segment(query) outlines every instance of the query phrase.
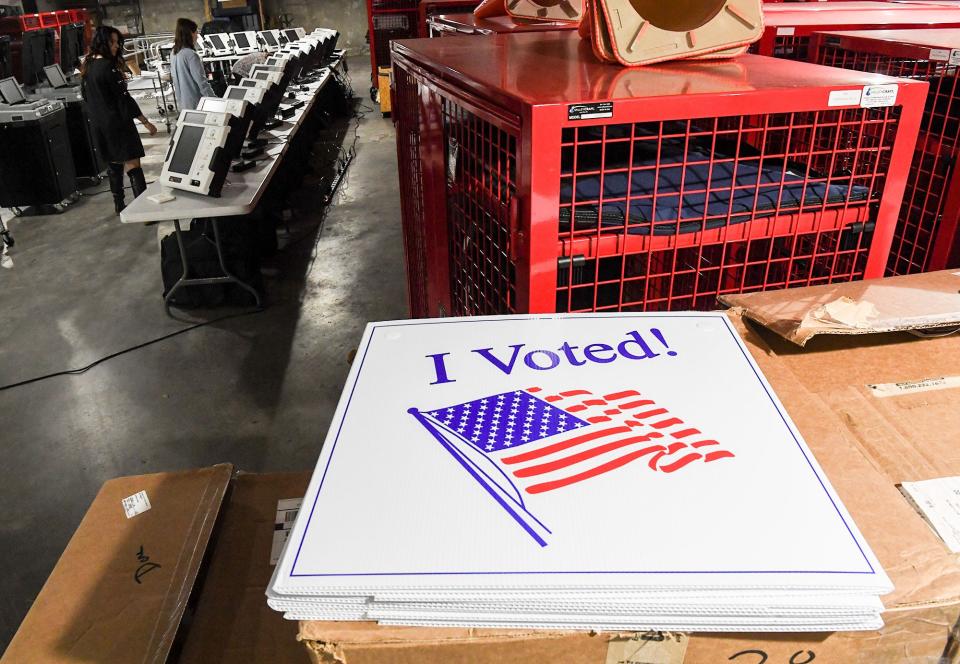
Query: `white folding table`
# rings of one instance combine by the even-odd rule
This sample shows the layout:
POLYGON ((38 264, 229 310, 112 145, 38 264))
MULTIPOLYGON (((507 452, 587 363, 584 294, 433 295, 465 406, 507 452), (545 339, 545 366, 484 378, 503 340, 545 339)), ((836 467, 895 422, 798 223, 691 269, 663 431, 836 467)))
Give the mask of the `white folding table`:
POLYGON ((219 218, 247 215, 255 209, 298 131, 312 110, 322 90, 344 60, 340 58, 325 68, 319 80, 305 85, 307 90, 295 92, 297 100, 304 100, 304 105, 276 127, 260 134, 267 142, 264 154, 253 167, 240 173, 230 173, 219 197, 204 196, 192 192, 173 190, 176 199, 161 204, 150 200, 150 196, 161 193, 163 187, 156 180, 121 213, 121 223, 148 223, 173 220, 183 271, 181 277, 165 296, 164 302, 168 312, 170 299, 181 287, 234 282, 252 294, 259 308, 261 299, 255 288, 232 274, 226 264, 220 239, 219 218), (181 221, 189 221, 195 218, 210 218, 214 234, 214 244, 223 277, 189 277, 189 263, 185 249, 181 221))

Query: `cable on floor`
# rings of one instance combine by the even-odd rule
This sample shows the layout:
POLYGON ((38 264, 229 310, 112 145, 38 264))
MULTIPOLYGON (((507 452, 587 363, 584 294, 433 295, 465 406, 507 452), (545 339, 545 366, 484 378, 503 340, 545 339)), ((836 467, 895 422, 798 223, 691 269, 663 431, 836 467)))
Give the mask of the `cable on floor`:
POLYGON ((93 368, 105 362, 130 352, 138 350, 196 329, 226 320, 250 315, 262 312, 266 308, 259 308, 254 310, 229 314, 207 321, 201 322, 136 345, 120 350, 98 359, 80 368, 59 371, 31 378, 0 386, 0 392, 38 382, 55 377, 73 375, 81 375, 93 368))

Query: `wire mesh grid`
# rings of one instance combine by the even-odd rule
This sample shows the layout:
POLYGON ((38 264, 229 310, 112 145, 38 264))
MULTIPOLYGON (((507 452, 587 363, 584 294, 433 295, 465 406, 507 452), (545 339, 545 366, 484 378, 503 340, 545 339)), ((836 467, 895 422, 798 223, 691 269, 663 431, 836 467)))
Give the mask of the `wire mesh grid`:
POLYGON ((958 68, 947 61, 935 61, 928 58, 902 57, 870 51, 868 42, 859 41, 860 48, 843 47, 828 37, 821 45, 817 57, 821 64, 906 78, 929 81, 930 85, 915 154, 911 167, 887 268, 887 275, 907 274, 946 267, 931 261, 934 242, 954 243, 960 210, 946 210, 947 194, 952 190, 960 135, 960 102, 958 98, 958 68), (950 236, 937 240, 943 230, 950 236))
POLYGON ((476 315, 512 313, 516 311, 516 266, 513 255, 512 221, 517 214, 516 199, 517 137, 470 112, 449 97, 442 100, 442 114, 446 147, 447 193, 447 214, 450 237, 451 301, 453 315, 476 315))
POLYGON ((562 131, 559 220, 560 255, 556 304, 557 311, 714 309, 717 295, 851 280, 863 277, 872 239, 874 209, 882 193, 899 114, 890 107, 879 109, 850 109, 567 128, 562 131))

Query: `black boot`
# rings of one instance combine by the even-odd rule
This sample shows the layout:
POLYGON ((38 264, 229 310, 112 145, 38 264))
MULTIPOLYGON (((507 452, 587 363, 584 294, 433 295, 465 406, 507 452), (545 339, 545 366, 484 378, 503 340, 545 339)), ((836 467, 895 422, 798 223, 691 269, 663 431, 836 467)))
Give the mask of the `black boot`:
POLYGON ((124 194, 124 181, 123 164, 118 164, 110 163, 108 175, 110 190, 112 192, 115 206, 115 212, 119 215, 125 207, 124 194))
POLYGON ((142 168, 138 167, 130 170, 127 174, 129 178, 134 198, 136 198, 145 191, 147 187, 144 174, 142 168))

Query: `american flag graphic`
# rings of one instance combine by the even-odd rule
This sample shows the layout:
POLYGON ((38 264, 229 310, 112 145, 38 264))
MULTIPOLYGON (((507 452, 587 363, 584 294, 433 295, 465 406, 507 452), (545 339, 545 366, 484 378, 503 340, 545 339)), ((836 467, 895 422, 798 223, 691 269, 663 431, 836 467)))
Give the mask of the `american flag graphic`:
POLYGON ((428 411, 413 409, 409 411, 542 547, 550 531, 528 511, 525 497, 561 489, 617 470, 634 462, 643 462, 653 472, 674 473, 697 462, 708 463, 735 456, 732 452, 636 390, 626 390, 600 395, 581 388, 549 393, 538 387, 529 387, 428 411))

